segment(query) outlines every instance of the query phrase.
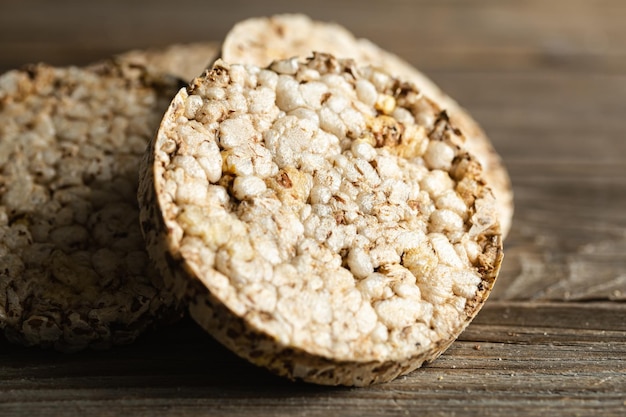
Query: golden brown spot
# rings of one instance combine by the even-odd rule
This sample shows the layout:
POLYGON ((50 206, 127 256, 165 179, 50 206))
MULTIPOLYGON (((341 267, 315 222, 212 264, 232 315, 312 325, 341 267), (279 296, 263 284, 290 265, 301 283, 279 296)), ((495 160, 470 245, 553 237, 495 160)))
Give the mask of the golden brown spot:
POLYGON ((479 162, 472 158, 466 153, 456 156, 452 163, 452 167, 450 173, 452 178, 457 181, 461 180, 466 177, 480 178, 482 174, 482 168, 479 162))
POLYGON ((477 182, 469 177, 466 177, 456 184, 455 190, 467 206, 470 207, 473 205, 479 191, 480 186, 477 182))
POLYGON ((289 176, 286 172, 282 171, 278 176, 277 181, 282 187, 287 188, 291 188, 293 184, 289 176))
MULTIPOLYGON (((212 83, 213 83, 218 87, 225 87, 229 85, 230 81, 229 69, 219 65, 216 65, 213 69, 206 74, 206 78, 212 83)), ((202 83, 204 82, 198 81, 193 83, 202 83)))
POLYGON ((339 210, 340 211, 335 211, 333 214, 333 216, 337 224, 338 225, 345 224, 345 219, 343 211, 339 210))
POLYGON ((232 190, 232 186, 234 181, 235 176, 228 174, 224 174, 220 179, 218 182, 218 186, 219 185, 230 191, 232 190))
POLYGON ((284 37, 285 33, 284 27, 280 25, 276 26, 274 28, 276 32, 279 37, 284 37))
POLYGON ((392 117, 384 115, 382 115, 369 120, 368 126, 373 135, 375 142, 375 147, 381 147, 385 146, 392 147, 396 146, 401 143, 401 138, 404 128, 397 120, 392 117))
POLYGON ((378 97, 374 107, 377 111, 383 114, 388 115, 392 113, 396 107, 396 102, 395 98, 389 95, 383 94, 378 97))
POLYGON ((408 200, 407 203, 410 208, 414 210, 419 210, 420 204, 417 200, 408 200))

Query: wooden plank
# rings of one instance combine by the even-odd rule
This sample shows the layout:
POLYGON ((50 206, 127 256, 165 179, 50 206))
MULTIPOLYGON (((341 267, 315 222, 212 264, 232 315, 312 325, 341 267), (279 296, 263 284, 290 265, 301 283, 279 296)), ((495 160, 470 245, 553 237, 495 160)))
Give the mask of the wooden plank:
MULTIPOLYGON (((626 12, 626 3, 619 0, 603 0, 503 1, 483 0, 468 2, 456 0, 437 1, 427 0, 416 1, 396 0, 382 2, 351 0, 340 2, 324 0, 299 4, 298 10, 319 19, 339 21, 358 35, 368 37, 426 70, 469 68, 478 69, 528 69, 548 67, 569 71, 623 72, 626 67, 626 26, 622 23, 626 12)), ((177 42, 221 39, 233 22, 251 16, 272 14, 294 9, 291 0, 279 0, 261 3, 251 0, 241 0, 219 3, 190 0, 146 2, 124 2, 119 0, 103 3, 72 0, 26 0, 18 2, 4 2, 0 7, 0 70, 42 60, 57 64, 82 63, 131 48, 157 46, 177 42)))
MULTIPOLYGON (((392 383, 363 389, 331 388, 289 383, 237 359, 189 321, 148 335, 133 345, 102 352, 85 352, 73 356, 10 345, 0 338, 0 416, 159 416, 252 415, 257 416, 402 415, 481 416, 510 414, 517 416, 624 415, 626 408, 626 163, 626 24, 626 2, 619 0, 452 0, 322 1, 299 4, 298 9, 319 19, 339 21, 360 36, 368 37, 420 67, 469 110, 486 129, 510 170, 516 197, 516 213, 499 282, 485 308, 452 347, 434 363, 392 383)), ((40 59, 62 65, 87 63, 130 48, 221 38, 235 21, 246 17, 295 10, 291 0, 210 2, 200 0, 83 2, 76 0, 0 2, 0 71, 40 59)))
POLYGON ((516 211, 511 234, 505 245, 505 258, 502 271, 493 293, 494 298, 513 299, 591 300, 598 299, 626 300, 626 211, 626 159, 619 163, 553 163, 548 161, 526 162, 512 162, 509 166, 513 179, 516 202, 516 211))
POLYGON ((626 404, 626 306, 613 303, 536 303, 490 302, 475 321, 449 350, 433 364, 390 383, 362 389, 330 388, 291 383, 275 377, 240 360, 214 342, 191 322, 146 337, 134 345, 105 352, 90 352, 68 355, 0 345, 0 413, 3 417, 29 415, 133 415, 246 415, 265 416, 300 415, 304 416, 339 415, 409 415, 421 413, 432 415, 497 415, 507 410, 518 415, 539 415, 549 411, 567 415, 596 413, 618 416, 626 404))
POLYGON ((522 160, 527 161, 538 160, 560 162, 577 160, 583 162, 592 160, 619 163, 626 163, 626 141, 619 140, 626 132, 623 116, 626 112, 626 73, 619 75, 596 75, 573 73, 566 74, 555 71, 544 71, 540 73, 510 72, 474 72, 456 71, 452 72, 433 72, 429 74, 439 85, 467 109, 481 123, 507 163, 522 160))

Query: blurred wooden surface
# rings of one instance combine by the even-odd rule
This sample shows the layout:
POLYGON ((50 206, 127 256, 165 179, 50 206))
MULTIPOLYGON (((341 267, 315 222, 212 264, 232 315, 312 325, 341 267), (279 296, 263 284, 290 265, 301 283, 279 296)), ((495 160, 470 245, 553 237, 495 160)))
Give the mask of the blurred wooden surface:
POLYGON ((0 71, 42 60, 59 65, 87 63, 128 49, 161 46, 171 43, 221 39, 233 22, 249 16, 289 11, 305 12, 318 19, 333 20, 399 54, 423 70, 469 110, 484 126, 510 169, 517 205, 513 228, 505 246, 505 263, 496 288, 484 310, 448 352, 433 364, 388 384, 363 389, 325 388, 282 381, 233 357, 190 322, 146 336, 138 344, 109 351, 66 355, 12 346, 0 339, 0 416, 113 415, 180 416, 237 415, 261 416, 402 415, 483 415, 626 416, 626 0, 474 0, 313 1, 300 4, 289 0, 212 2, 199 0, 86 2, 77 0, 37 1, 0 0, 0 71))

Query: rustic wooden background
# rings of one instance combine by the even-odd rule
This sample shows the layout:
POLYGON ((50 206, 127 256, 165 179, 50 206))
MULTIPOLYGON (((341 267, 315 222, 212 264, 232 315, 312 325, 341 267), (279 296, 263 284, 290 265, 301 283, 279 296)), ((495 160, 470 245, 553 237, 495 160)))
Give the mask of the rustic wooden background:
POLYGON ((39 1, 0 0, 0 71, 41 60, 60 65, 87 63, 128 49, 161 46, 176 42, 219 40, 235 21, 251 16, 296 10, 339 23, 413 62, 463 104, 482 123, 510 169, 517 201, 513 228, 505 246, 506 259, 496 289, 483 311, 450 350, 432 365, 387 384, 364 389, 328 388, 286 382, 244 363, 217 345, 191 322, 147 336, 134 345, 105 352, 88 352, 70 355, 12 346, 0 339, 0 416, 100 415, 193 416, 226 415, 272 416, 455 415, 626 416, 626 0, 420 0, 276 1, 233 0, 218 2, 196 0, 87 2, 75 0, 39 1))

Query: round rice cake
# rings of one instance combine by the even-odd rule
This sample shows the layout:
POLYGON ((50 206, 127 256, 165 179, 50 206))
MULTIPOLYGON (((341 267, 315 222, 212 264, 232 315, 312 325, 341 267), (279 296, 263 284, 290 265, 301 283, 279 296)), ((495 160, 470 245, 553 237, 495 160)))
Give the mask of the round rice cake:
POLYGON ((201 42, 171 45, 161 48, 155 48, 143 50, 140 49, 129 51, 119 55, 118 58, 127 62, 134 64, 152 68, 153 70, 178 77, 184 80, 189 81, 202 74, 205 69, 214 61, 219 52, 219 42, 201 42))
POLYGON ((295 59, 276 61, 268 68, 215 62, 213 69, 176 94, 140 167, 141 223, 150 254, 180 297, 189 299, 191 316, 220 342, 247 360, 287 377, 321 384, 366 385, 390 380, 436 358, 451 344, 480 309, 494 284, 502 258, 501 236, 492 192, 484 184, 481 165, 459 146, 462 138, 441 109, 412 86, 371 67, 357 68, 352 60, 338 60, 327 54, 317 54, 303 63, 295 59))
POLYGON ((337 57, 354 59, 360 65, 369 65, 381 67, 385 71, 401 79, 412 82, 425 94, 446 110, 452 121, 463 133, 466 140, 465 145, 485 168, 485 175, 496 197, 502 233, 505 238, 511 226, 513 214, 513 194, 508 173, 501 160, 485 133, 475 120, 454 100, 446 94, 431 80, 404 60, 393 54, 382 49, 367 39, 358 39, 342 26, 332 23, 314 21, 305 15, 297 14, 284 14, 270 17, 253 18, 242 21, 235 25, 227 35, 222 45, 221 58, 230 63, 252 64, 263 67, 278 59, 285 59, 295 56, 308 57, 315 51, 330 53, 337 57))
POLYGON ((71 67, 57 68, 42 64, 8 72, 0 76, 0 327, 10 341, 30 346, 52 347, 64 351, 76 351, 88 347, 103 348, 132 341, 153 322, 172 319, 180 315, 177 298, 163 288, 163 281, 148 258, 138 222, 139 211, 136 196, 138 181, 138 164, 170 101, 182 83, 176 79, 150 73, 137 66, 108 62, 84 68, 71 67))

